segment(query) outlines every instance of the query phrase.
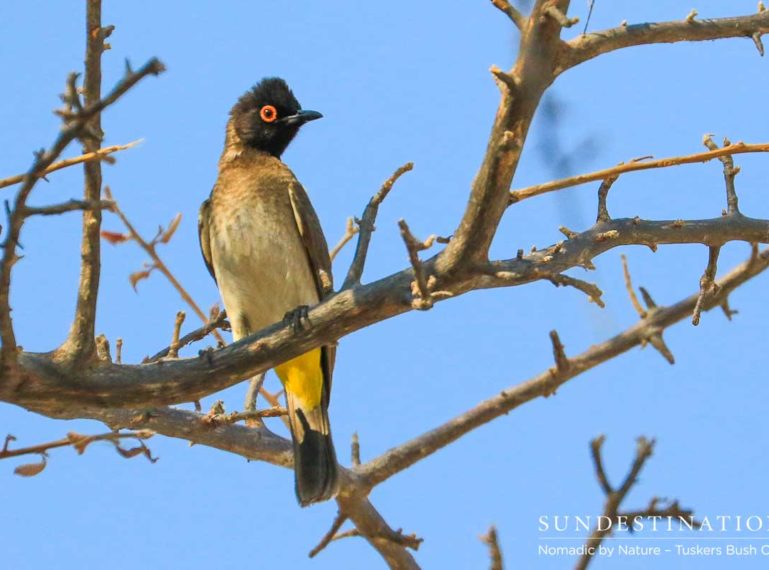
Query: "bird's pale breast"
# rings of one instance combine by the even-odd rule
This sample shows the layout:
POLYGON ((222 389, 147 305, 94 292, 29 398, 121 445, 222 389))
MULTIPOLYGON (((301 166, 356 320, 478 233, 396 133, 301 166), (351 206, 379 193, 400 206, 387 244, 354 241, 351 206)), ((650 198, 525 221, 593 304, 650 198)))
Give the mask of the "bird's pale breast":
POLYGON ((287 312, 301 305, 312 305, 318 303, 319 297, 303 244, 297 228, 288 192, 293 175, 249 176, 242 171, 232 178, 221 174, 212 198, 211 235, 212 262, 225 307, 233 325, 233 335, 237 339, 282 319, 287 312))

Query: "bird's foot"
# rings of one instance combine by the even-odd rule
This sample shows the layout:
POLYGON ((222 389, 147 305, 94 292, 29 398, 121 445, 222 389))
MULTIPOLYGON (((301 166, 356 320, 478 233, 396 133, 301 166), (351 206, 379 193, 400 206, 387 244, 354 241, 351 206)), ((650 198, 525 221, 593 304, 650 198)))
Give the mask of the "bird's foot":
POLYGON ((294 334, 301 332, 305 327, 305 323, 309 323, 308 312, 310 307, 306 305, 302 305, 284 314, 283 322, 291 327, 294 334))

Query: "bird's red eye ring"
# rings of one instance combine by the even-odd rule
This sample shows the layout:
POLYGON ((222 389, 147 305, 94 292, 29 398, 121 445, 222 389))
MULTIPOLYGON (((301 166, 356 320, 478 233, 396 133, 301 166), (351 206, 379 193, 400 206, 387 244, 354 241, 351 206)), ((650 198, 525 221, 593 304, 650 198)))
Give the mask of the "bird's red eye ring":
POLYGON ((260 112, 260 116, 263 121, 267 123, 273 122, 277 119, 278 115, 277 111, 275 107, 271 105, 266 105, 261 108, 260 112))

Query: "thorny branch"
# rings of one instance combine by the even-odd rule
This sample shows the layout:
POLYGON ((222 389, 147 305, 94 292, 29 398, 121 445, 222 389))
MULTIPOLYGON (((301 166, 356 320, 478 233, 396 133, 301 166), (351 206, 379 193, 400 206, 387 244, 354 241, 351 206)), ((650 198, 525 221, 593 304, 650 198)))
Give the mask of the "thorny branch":
MULTIPOLYGON (((115 158, 110 155, 133 147, 139 144, 142 140, 137 140, 123 145, 114 145, 98 149, 95 151, 86 153, 79 156, 66 159, 53 163, 36 176, 44 179, 49 174, 62 169, 79 164, 99 160, 112 164, 115 162, 115 158)), ((0 180, 0 189, 23 182, 24 178, 27 174, 21 174, 8 177, 0 180)))
MULTIPOLYGON (((209 394, 273 367, 278 363, 374 323, 413 309, 411 284, 420 271, 416 286, 421 299, 456 296, 475 289, 518 285, 544 279, 598 293, 597 287, 562 275, 569 267, 592 267, 592 258, 616 246, 629 244, 702 243, 713 249, 733 240, 763 243, 769 240, 769 222, 739 215, 736 198, 727 185, 728 215, 720 219, 657 221, 609 218, 605 204, 597 225, 580 234, 565 230, 566 241, 515 259, 490 261, 487 253, 510 198, 509 191, 533 116, 543 93, 561 72, 598 55, 631 45, 737 37, 750 38, 759 46, 761 34, 769 31, 769 13, 704 21, 692 16, 676 22, 621 27, 562 41, 560 28, 574 24, 568 14, 569 0, 536 0, 527 19, 506 1, 492 0, 522 32, 517 61, 509 71, 492 71, 501 85, 500 101, 485 156, 473 183, 467 208, 448 247, 430 259, 412 261, 412 267, 363 287, 360 283, 378 207, 398 177, 412 166, 401 167, 370 201, 359 224, 358 246, 342 290, 309 311, 313 327, 294 335, 279 323, 224 349, 192 358, 135 366, 104 363, 75 377, 52 362, 48 354, 18 353, 8 306, 10 279, 28 196, 35 184, 73 139, 98 140, 102 133, 90 121, 144 76, 163 71, 156 59, 137 72, 130 70, 109 96, 98 100, 80 102, 72 75, 65 96, 64 129, 49 151, 38 154, 30 172, 24 177, 10 213, 0 272, 0 331, 3 382, 15 384, 3 393, 3 399, 53 417, 94 418, 114 427, 144 428, 286 467, 292 462, 290 443, 261 426, 249 427, 225 421, 212 428, 202 414, 146 405, 182 402, 209 394)), ((371 488, 477 427, 537 397, 548 395, 571 378, 633 347, 649 343, 660 349, 662 331, 691 314, 699 302, 701 310, 728 306, 728 293, 769 266, 769 253, 755 249, 750 259, 715 284, 708 295, 694 295, 668 307, 657 306, 645 290, 640 289, 648 306, 637 325, 575 357, 567 358, 557 336, 553 337, 556 366, 529 381, 504 391, 451 421, 351 471, 342 470, 338 512, 355 524, 355 530, 333 536, 362 535, 393 568, 418 568, 407 548, 416 549, 420 539, 391 528, 366 498, 371 488)), ((83 347, 92 341, 90 308, 95 300, 94 279, 82 279, 78 315, 82 335, 71 334, 83 347)), ((98 273, 98 254, 93 256, 93 223, 84 229, 84 272, 98 273)), ((709 151, 703 160, 745 152, 766 152, 740 143, 709 151)), ((654 161, 605 170, 595 180, 605 180, 626 171, 663 166, 654 161)), ((112 30, 99 25, 87 28, 94 47, 102 50, 104 37, 112 30)), ((90 177, 84 203, 93 204, 100 199, 96 177, 90 177)), ((156 243, 143 241, 122 215, 130 236, 148 251, 156 243)), ((514 193, 516 200, 556 188, 514 193)), ((86 218, 96 219, 101 209, 86 209, 86 218)), ((252 409, 237 416, 237 422, 256 412, 252 409)), ((165 266, 149 252, 157 269, 165 266)), ((181 346, 183 339, 175 335, 173 346, 181 346)), ((568 178, 564 186, 580 183, 568 178)), ((680 163, 696 161, 685 156, 680 163)))
POLYGON ((591 453, 598 482, 606 497, 602 520, 612 521, 608 528, 597 527, 588 539, 585 546, 585 552, 576 565, 576 570, 586 570, 603 540, 614 532, 615 528, 622 529, 632 529, 637 519, 655 517, 668 517, 680 519, 692 526, 696 526, 692 511, 680 508, 678 501, 666 501, 666 505, 660 507, 661 499, 652 498, 647 508, 642 510, 622 512, 620 508, 628 493, 636 483, 639 475, 654 449, 655 441, 642 437, 638 438, 635 458, 625 478, 619 488, 613 488, 607 478, 602 457, 602 448, 606 437, 602 435, 591 441, 591 453))
MULTIPOLYGON (((92 101, 83 108, 76 96, 68 99, 68 107, 61 113, 64 119, 64 126, 49 150, 37 153, 34 163, 24 178, 14 200, 9 216, 5 239, 2 245, 2 260, 0 264, 0 339, 2 343, 0 354, 3 370, 15 366, 16 352, 16 342, 10 310, 9 298, 12 268, 20 258, 16 253, 21 231, 25 218, 24 211, 29 196, 40 177, 56 160, 67 146, 76 138, 82 135, 90 120, 106 108, 114 103, 141 80, 150 75, 158 75, 164 71, 164 65, 158 60, 153 58, 137 71, 129 71, 107 96, 97 101, 92 101)), ((72 85, 76 76, 70 75, 72 85)), ((93 199, 98 200, 99 195, 93 199)))

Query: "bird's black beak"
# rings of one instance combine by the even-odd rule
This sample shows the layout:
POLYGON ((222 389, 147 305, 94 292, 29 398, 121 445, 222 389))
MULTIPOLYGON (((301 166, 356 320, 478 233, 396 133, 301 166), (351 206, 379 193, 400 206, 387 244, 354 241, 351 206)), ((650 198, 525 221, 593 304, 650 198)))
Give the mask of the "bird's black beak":
POLYGON ((318 119, 323 117, 323 115, 317 111, 307 110, 301 110, 294 115, 286 116, 281 120, 284 124, 300 126, 307 122, 318 119))

